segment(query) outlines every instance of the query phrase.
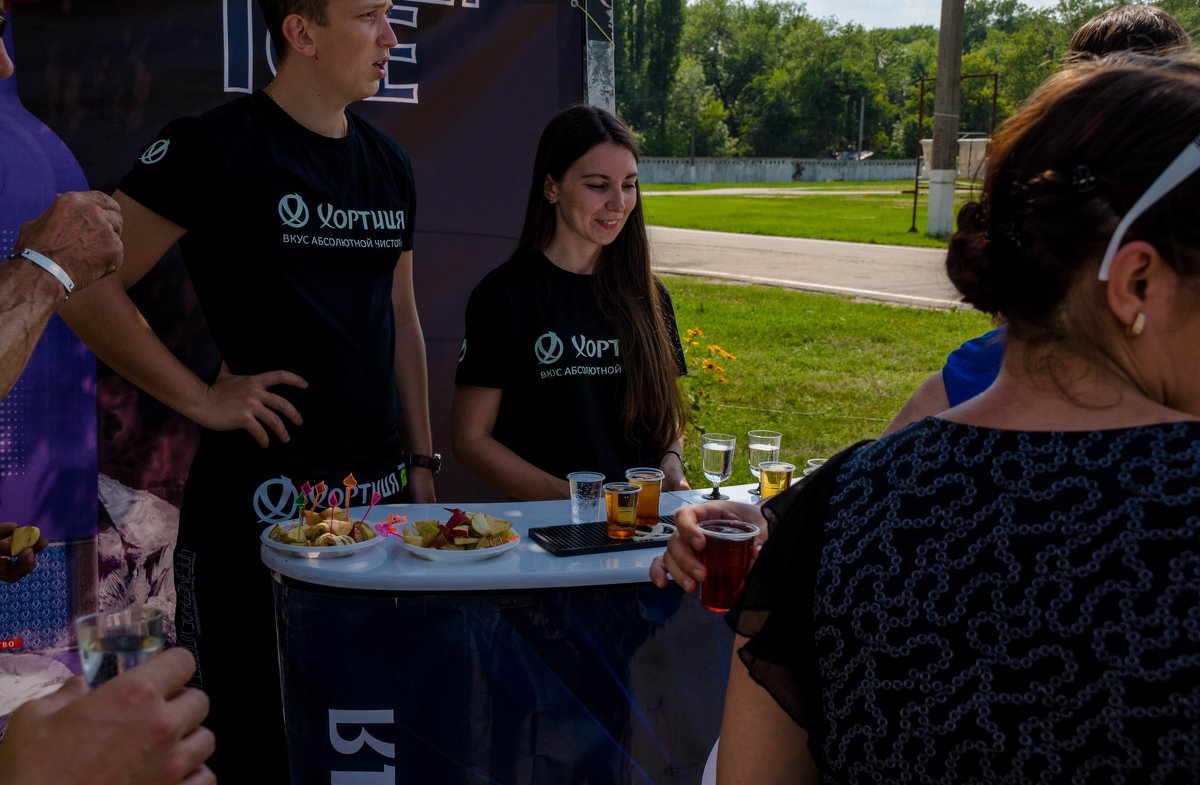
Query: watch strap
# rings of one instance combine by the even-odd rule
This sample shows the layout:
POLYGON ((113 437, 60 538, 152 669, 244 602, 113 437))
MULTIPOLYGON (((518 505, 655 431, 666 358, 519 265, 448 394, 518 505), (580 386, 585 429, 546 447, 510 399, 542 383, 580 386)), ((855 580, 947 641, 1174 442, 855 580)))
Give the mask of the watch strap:
POLYGON ((413 453, 408 456, 407 465, 410 467, 429 469, 435 478, 440 473, 442 460, 440 453, 435 453, 431 456, 418 454, 413 453))

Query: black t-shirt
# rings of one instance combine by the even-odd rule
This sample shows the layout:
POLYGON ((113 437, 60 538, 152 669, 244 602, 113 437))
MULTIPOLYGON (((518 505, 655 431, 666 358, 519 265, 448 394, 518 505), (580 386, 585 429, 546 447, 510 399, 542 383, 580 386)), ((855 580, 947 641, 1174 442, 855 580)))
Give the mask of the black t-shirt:
POLYGON ((188 230, 179 244, 199 301, 222 358, 234 374, 252 374, 279 369, 295 372, 309 381, 306 391, 282 385, 272 389, 292 401, 304 418, 304 426, 289 426, 292 442, 271 447, 291 457, 321 454, 331 443, 380 438, 395 431, 401 408, 393 373, 395 340, 391 293, 394 268, 401 253, 412 248, 415 193, 409 156, 395 141, 349 112, 349 134, 338 140, 318 135, 298 124, 261 91, 213 109, 199 117, 173 120, 144 151, 119 188, 148 208, 188 230))
MULTIPOLYGON (((602 471, 609 481, 623 480, 625 468, 657 465, 661 446, 653 444, 640 432, 631 441, 623 437, 620 415, 626 382, 614 323, 602 311, 590 276, 564 271, 537 252, 515 257, 489 273, 472 292, 466 312, 466 332, 455 383, 504 390, 493 433, 494 438, 537 467, 559 478, 578 470, 602 471)), ((686 373, 669 294, 659 282, 658 289, 681 376, 686 373)))

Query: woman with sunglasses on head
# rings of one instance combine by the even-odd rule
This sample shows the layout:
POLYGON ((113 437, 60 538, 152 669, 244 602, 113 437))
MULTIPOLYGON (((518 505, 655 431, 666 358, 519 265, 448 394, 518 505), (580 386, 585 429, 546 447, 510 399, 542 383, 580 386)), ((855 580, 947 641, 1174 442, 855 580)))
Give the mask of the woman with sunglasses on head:
MULTIPOLYGON (((770 525, 771 533, 728 620, 737 633, 717 760, 720 783, 949 783, 1199 782, 1200 774, 1200 429, 1200 150, 1200 62, 1120 56, 1076 65, 1051 78, 992 143, 983 198, 963 208, 947 259, 948 273, 968 303, 1008 323, 1008 349, 997 381, 980 396, 884 438, 842 452, 803 484, 757 508, 720 503, 676 512, 682 530, 692 532, 698 519, 737 517, 770 525)), ((665 564, 675 574, 689 551, 673 540, 665 564)))
POLYGON ((468 302, 464 345, 457 372, 451 427, 454 455, 461 464, 510 497, 527 500, 568 497, 567 473, 579 470, 601 471, 609 481, 623 480, 626 468, 659 467, 664 473, 663 490, 687 489, 680 460, 684 406, 676 378, 686 372, 668 293, 650 271, 649 252, 638 188, 637 147, 630 130, 608 111, 578 104, 559 113, 546 126, 538 144, 522 233, 514 254, 475 288, 468 302))

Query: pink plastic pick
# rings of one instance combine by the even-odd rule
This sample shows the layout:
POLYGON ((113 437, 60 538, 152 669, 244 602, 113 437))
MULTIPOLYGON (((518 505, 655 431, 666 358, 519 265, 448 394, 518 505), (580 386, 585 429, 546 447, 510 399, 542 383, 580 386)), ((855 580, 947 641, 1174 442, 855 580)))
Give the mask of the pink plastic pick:
MULTIPOLYGON (((337 507, 340 500, 339 497, 339 493, 337 489, 334 489, 329 492, 328 499, 328 505, 331 510, 335 510, 337 507)), ((331 511, 330 519, 333 520, 333 514, 331 511)), ((349 519, 348 512, 347 510, 347 519, 349 519)))
MULTIPOLYGON (((375 491, 372 496, 371 501, 366 514, 364 514, 362 519, 359 523, 364 522, 369 515, 372 508, 381 500, 382 496, 381 492, 375 491)), ((351 536, 354 536, 357 529, 358 523, 352 530, 351 536)))

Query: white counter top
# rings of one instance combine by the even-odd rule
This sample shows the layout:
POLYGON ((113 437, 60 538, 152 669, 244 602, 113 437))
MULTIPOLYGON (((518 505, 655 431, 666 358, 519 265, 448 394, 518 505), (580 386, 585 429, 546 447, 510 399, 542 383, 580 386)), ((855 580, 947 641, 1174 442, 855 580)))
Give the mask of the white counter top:
MULTIPOLYGON (((517 547, 494 558, 462 564, 428 561, 412 555, 397 545, 396 538, 386 537, 380 545, 355 556, 329 559, 295 558, 261 545, 262 560, 274 572, 312 584, 341 588, 401 592, 502 591, 621 584, 647 582, 651 560, 665 550, 661 546, 571 557, 557 557, 546 551, 526 536, 529 528, 570 523, 570 503, 566 500, 539 502, 461 503, 382 505, 372 510, 369 517, 373 523, 393 513, 406 516, 409 522, 426 519, 447 520, 446 507, 458 507, 474 512, 482 512, 511 521, 521 540, 517 547)), ((709 490, 662 494, 659 514, 670 514, 709 490)), ((735 501, 748 501, 750 485, 722 489, 735 501)), ((366 508, 354 508, 351 513, 362 516, 366 508)))

